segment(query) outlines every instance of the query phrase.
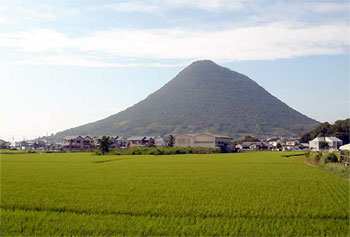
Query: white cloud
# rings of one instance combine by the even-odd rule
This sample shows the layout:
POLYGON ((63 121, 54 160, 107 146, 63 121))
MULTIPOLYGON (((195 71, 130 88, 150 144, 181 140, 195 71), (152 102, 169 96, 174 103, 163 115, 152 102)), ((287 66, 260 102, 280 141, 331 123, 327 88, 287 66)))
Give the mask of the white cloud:
POLYGON ((107 9, 116 11, 127 12, 151 12, 168 9, 179 8, 183 8, 200 9, 208 11, 226 11, 239 10, 244 8, 243 0, 194 0, 190 1, 186 0, 156 0, 140 1, 134 0, 136 1, 127 1, 110 4, 98 5, 94 6, 89 9, 94 10, 103 10, 107 9))
POLYGON ((263 1, 243 0, 166 0, 134 0, 130 1, 126 1, 110 4, 95 5, 89 9, 95 10, 103 10, 107 9, 116 11, 133 12, 150 12, 180 8, 198 9, 202 10, 215 12, 238 11, 246 10, 251 12, 252 14, 264 11, 271 14, 282 12, 289 12, 297 15, 314 12, 317 13, 330 13, 345 12, 349 11, 349 3, 345 2, 341 3, 333 2, 317 1, 309 2, 301 1, 279 2, 281 1, 267 3, 263 1))
POLYGON ((10 24, 11 22, 10 18, 6 15, 6 10, 7 10, 5 6, 4 5, 0 5, 0 24, 10 24))
POLYGON ((23 12, 31 17, 35 18, 39 18, 47 20, 51 20, 56 18, 56 15, 51 12, 50 12, 46 10, 35 10, 31 9, 27 8, 29 9, 23 9, 23 12))
POLYGON ((283 58, 290 58, 311 55, 322 55, 345 54, 349 48, 350 29, 348 25, 327 25, 313 26, 291 25, 284 23, 277 23, 258 26, 212 31, 199 31, 183 29, 153 29, 149 30, 129 29, 121 29, 98 31, 79 37, 72 37, 53 30, 43 29, 14 33, 0 33, 0 47, 10 51, 16 55, 17 60, 28 63, 33 62, 43 64, 58 64, 88 66, 133 66, 140 65, 142 61, 151 59, 161 63, 167 60, 172 59, 183 61, 206 58, 218 61, 263 60, 271 60, 283 58), (126 59, 131 59, 138 64, 129 64, 126 59))
MULTIPOLYGON (((11 20, 5 16, 0 15, 0 24, 10 24, 11 22, 11 20)), ((1 11, 0 13, 1 15, 1 11)))
POLYGON ((244 8, 244 2, 241 0, 194 0, 190 1, 186 0, 158 0, 158 2, 162 3, 166 6, 171 7, 186 7, 204 9, 202 10, 224 11, 239 10, 244 8))
POLYGON ((0 24, 19 24, 25 27, 26 26, 30 24, 34 19, 35 22, 46 20, 44 21, 56 19, 56 15, 54 9, 48 6, 41 6, 25 7, 8 4, 5 7, 5 5, 0 3, 0 24))
POLYGON ((98 57, 93 57, 81 55, 75 55, 71 53, 65 53, 63 54, 43 56, 39 56, 29 59, 19 60, 13 61, 13 64, 39 65, 58 65, 69 66, 90 67, 101 68, 101 67, 105 68, 110 67, 118 68, 135 67, 175 67, 187 65, 183 63, 181 64, 157 63, 141 63, 119 62, 121 63, 115 62, 109 62, 98 57))
POLYGON ((7 47, 12 49, 16 49, 23 52, 31 52, 40 53, 49 52, 53 51, 58 52, 72 48, 74 39, 70 38, 62 33, 51 29, 39 29, 37 30, 31 30, 22 32, 12 33, 0 33, 0 47, 7 47))
POLYGON ((158 9, 158 7, 157 6, 150 3, 150 4, 145 3, 147 2, 137 1, 130 1, 126 2, 121 2, 96 6, 89 8, 92 10, 103 10, 107 9, 115 11, 126 12, 150 12, 158 9))
POLYGON ((67 10, 65 14, 69 16, 78 15, 81 11, 78 9, 70 9, 68 10, 67 10))

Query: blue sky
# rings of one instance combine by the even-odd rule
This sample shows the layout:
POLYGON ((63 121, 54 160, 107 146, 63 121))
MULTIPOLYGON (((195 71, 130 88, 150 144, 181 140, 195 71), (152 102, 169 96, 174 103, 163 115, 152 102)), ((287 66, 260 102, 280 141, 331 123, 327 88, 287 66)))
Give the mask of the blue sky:
POLYGON ((192 61, 200 59, 210 59, 219 64, 247 75, 288 105, 314 119, 331 122, 348 117, 350 113, 349 62, 350 29, 349 24, 349 1, 298 1, 202 0, 187 1, 183 0, 115 1, 65 0, 29 1, 0 0, 0 75, 1 90, 0 98, 3 113, 0 117, 0 138, 8 140, 14 135, 15 140, 53 133, 112 115, 136 103, 161 87, 192 61))

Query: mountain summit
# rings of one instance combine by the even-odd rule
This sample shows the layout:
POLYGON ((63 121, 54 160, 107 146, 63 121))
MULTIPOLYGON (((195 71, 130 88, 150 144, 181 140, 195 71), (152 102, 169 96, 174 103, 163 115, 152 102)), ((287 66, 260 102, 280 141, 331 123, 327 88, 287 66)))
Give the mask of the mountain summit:
POLYGON ((224 67, 220 66, 209 60, 202 60, 194 62, 184 69, 173 79, 161 88, 143 100, 131 107, 107 118, 58 133, 58 137, 70 135, 119 135, 123 136, 138 135, 160 135, 184 132, 208 132, 225 134, 236 137, 251 134, 258 136, 291 135, 314 128, 319 123, 296 111, 272 95, 248 77, 224 67))

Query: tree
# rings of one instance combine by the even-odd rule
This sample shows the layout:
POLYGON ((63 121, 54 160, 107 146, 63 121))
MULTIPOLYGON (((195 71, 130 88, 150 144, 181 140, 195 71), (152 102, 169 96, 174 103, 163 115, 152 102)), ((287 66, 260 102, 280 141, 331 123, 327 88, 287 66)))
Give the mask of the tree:
POLYGON ((236 142, 239 144, 242 144, 244 142, 259 142, 261 141, 257 138, 249 135, 248 136, 244 136, 246 137, 240 140, 236 142))
POLYGON ((329 144, 325 141, 320 141, 319 146, 320 149, 328 149, 329 148, 329 144))
POLYGON ((350 142, 350 120, 349 118, 344 120, 339 120, 337 121, 332 125, 327 122, 321 124, 313 130, 305 134, 300 138, 301 142, 308 142, 313 139, 317 137, 329 137, 333 136, 338 138, 342 140, 344 144, 346 144, 350 142))
POLYGON ((175 139, 173 135, 169 135, 169 140, 167 145, 169 146, 167 147, 173 147, 175 142, 175 139))
POLYGON ((103 136, 102 138, 98 139, 99 147, 102 154, 103 155, 108 152, 109 152, 109 146, 111 142, 110 138, 107 136, 103 136))

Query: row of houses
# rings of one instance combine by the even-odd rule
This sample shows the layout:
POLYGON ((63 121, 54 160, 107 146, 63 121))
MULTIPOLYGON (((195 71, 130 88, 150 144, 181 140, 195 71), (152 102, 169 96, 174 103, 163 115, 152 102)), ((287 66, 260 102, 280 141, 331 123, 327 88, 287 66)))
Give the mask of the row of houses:
MULTIPOLYGON (((180 134, 174 136, 174 146, 181 147, 197 147, 218 148, 222 151, 231 151, 234 149, 233 142, 233 138, 226 136, 207 133, 198 133, 194 134, 180 134)), ((127 138, 116 136, 109 136, 110 140, 110 148, 117 148, 140 147, 163 147, 168 146, 170 139, 169 135, 165 137, 147 136, 136 136, 127 138)), ((98 139, 101 137, 91 136, 71 136, 65 137, 62 141, 62 149, 69 150, 85 150, 98 148, 99 146, 98 139)))
MULTIPOLYGON (((174 146, 179 147, 195 147, 218 148, 223 152, 231 152, 235 150, 239 150, 243 151, 250 150, 278 150, 283 151, 302 150, 309 149, 314 150, 327 149, 336 150, 342 145, 342 141, 335 137, 318 137, 308 143, 302 143, 296 138, 286 138, 274 137, 262 140, 263 141, 245 142, 234 146, 233 138, 228 136, 208 133, 186 133, 184 134, 179 134, 174 136, 175 139, 174 146)), ((110 148, 117 148, 140 147, 144 146, 151 147, 164 147, 168 145, 169 137, 142 136, 138 136, 127 138, 115 136, 109 136, 111 141, 110 148)), ((65 137, 62 142, 62 148, 68 150, 85 150, 99 148, 98 139, 101 137, 91 136, 73 136, 69 137, 65 137)))
MULTIPOLYGON (((127 138, 116 136, 108 136, 110 140, 109 148, 116 148, 139 147, 144 146, 151 147, 156 146, 160 147, 163 146, 167 146, 167 138, 152 136, 140 136, 127 138)), ((99 144, 98 140, 102 137, 92 136, 71 136, 65 137, 62 141, 62 149, 67 150, 83 150, 94 149, 99 148, 99 144)))
MULTIPOLYGON (((25 140, 17 142, 13 145, 9 142, 0 139, 0 149, 9 149, 32 150, 69 150, 73 151, 95 149, 99 147, 98 139, 102 137, 92 136, 67 136, 62 139, 61 143, 48 142, 47 140, 25 140)), ((111 142, 110 144, 110 148, 121 148, 141 146, 166 146, 167 142, 166 138, 146 136, 142 137, 131 137, 127 139, 123 137, 113 136, 109 136, 111 142)))
MULTIPOLYGON (((300 143, 297 138, 288 138, 274 137, 262 140, 251 142, 243 142, 240 144, 235 145, 232 137, 222 135, 207 133, 186 133, 184 134, 179 134, 174 136, 174 146, 179 147, 196 147, 219 148, 221 152, 231 152, 235 150, 241 151, 256 150, 278 150, 282 151, 291 150, 303 150, 308 149, 317 151, 325 149, 336 150, 343 144, 342 140, 335 137, 318 137, 307 143, 300 143)), ((63 139, 61 143, 49 143, 45 140, 35 141, 26 141, 16 142, 15 145, 17 149, 39 149, 62 150, 69 150, 73 151, 94 149, 99 148, 99 144, 98 139, 101 137, 93 136, 68 136, 63 139)), ((168 146, 170 140, 169 136, 162 137, 150 136, 136 136, 127 138, 116 136, 109 136, 110 140, 110 148, 147 147, 163 147, 168 146)), ((11 148, 11 143, 0 139, 0 149, 7 149, 11 148)))
POLYGON ((307 143, 300 143, 298 139, 296 138, 289 138, 273 137, 271 138, 265 139, 257 141, 243 142, 240 144, 236 144, 236 148, 238 151, 242 151, 255 150, 253 151, 262 150, 276 150, 280 151, 295 150, 304 150, 309 148, 309 144, 307 143))
POLYGON ((343 144, 342 140, 335 137, 318 137, 312 140, 307 143, 302 143, 296 138, 286 138, 275 137, 267 139, 261 141, 249 142, 244 142, 240 144, 236 145, 236 149, 244 151, 245 150, 278 150, 282 151, 303 150, 307 149, 317 151, 325 149, 330 150, 338 150, 341 145, 343 144))
POLYGON ((61 144, 59 143, 48 142, 47 140, 22 140, 24 141, 15 142, 15 145, 10 147, 13 148, 23 150, 47 150, 45 149, 54 150, 59 150, 61 146, 61 144))
POLYGON ((26 140, 20 141, 13 144, 10 142, 0 139, 0 149, 19 149, 23 150, 28 149, 37 149, 35 150, 44 149, 50 147, 52 148, 55 144, 52 143, 48 144, 47 141, 42 140, 38 141, 26 140))

